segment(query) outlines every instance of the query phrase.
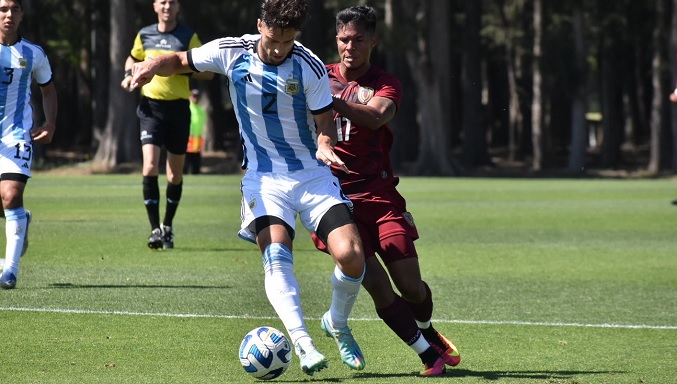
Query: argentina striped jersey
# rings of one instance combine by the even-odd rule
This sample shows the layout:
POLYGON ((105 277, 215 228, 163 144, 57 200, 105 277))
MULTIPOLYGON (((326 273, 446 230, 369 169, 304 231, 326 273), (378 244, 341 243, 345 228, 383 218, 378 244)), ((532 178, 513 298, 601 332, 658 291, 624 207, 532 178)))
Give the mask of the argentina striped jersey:
POLYGON ((316 160, 317 138, 313 114, 326 111, 333 104, 325 65, 308 49, 296 41, 288 59, 279 65, 268 65, 260 60, 256 51, 260 35, 245 35, 241 37, 218 39, 189 51, 188 58, 192 69, 202 72, 209 71, 227 76, 230 96, 240 128, 240 134, 244 149, 243 168, 250 169, 260 172, 291 172, 323 165, 316 160))
POLYGON ((32 108, 30 103, 31 99, 31 76, 41 86, 49 84, 52 79, 52 71, 47 56, 40 46, 21 38, 18 42, 10 46, 0 45, 0 124, 2 131, 2 143, 13 143, 19 141, 31 141, 30 131, 33 124, 32 108))

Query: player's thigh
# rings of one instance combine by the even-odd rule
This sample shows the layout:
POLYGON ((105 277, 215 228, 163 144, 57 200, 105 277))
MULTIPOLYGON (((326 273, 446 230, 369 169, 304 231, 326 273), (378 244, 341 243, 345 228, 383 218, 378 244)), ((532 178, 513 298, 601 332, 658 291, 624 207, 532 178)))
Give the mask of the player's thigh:
MULTIPOLYGON (((293 231, 295 230, 296 218, 297 213, 293 203, 290 199, 291 194, 288 183, 278 179, 269 174, 252 171, 247 171, 244 176, 241 182, 242 200, 242 228, 250 228, 252 232, 256 229, 253 227, 254 221, 261 217, 269 216, 279 218, 293 231)), ((293 232, 290 236, 294 236, 293 232)))

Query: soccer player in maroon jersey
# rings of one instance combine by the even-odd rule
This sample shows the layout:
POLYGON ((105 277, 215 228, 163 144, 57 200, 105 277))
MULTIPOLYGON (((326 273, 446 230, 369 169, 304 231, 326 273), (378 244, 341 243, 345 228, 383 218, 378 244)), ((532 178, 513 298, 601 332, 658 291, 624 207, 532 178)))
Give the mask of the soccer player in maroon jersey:
MULTIPOLYGON (((336 17, 337 45, 340 62, 327 65, 334 102, 333 106, 339 139, 335 149, 350 171, 346 173, 338 168, 332 170, 341 182, 342 190, 354 203, 354 218, 358 226, 364 247, 366 262, 366 272, 362 284, 373 299, 378 316, 409 346, 419 355, 425 367, 420 376, 436 376, 445 373, 445 365, 456 366, 462 359, 453 343, 434 329, 431 323, 433 304, 430 288, 421 278, 417 254, 414 243, 418 235, 412 216, 406 209, 406 202, 396 189, 399 179, 393 175, 389 155, 393 137, 387 123, 394 117, 400 103, 401 85, 397 78, 370 63, 371 50, 377 45, 375 10, 368 6, 354 6, 339 12, 336 17), (391 286, 389 274, 402 296, 398 295, 391 286), (380 256, 388 270, 383 268, 375 254, 380 256)), ((327 251, 324 245, 317 237, 312 238, 318 249, 327 251)))

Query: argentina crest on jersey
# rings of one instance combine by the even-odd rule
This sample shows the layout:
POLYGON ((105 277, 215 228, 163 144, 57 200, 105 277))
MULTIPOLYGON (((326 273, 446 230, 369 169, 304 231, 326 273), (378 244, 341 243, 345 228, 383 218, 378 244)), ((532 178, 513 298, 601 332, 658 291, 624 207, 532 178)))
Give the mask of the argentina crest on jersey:
POLYGON ((289 95, 293 96, 299 93, 300 89, 300 81, 294 77, 293 73, 292 72, 286 80, 285 85, 285 93, 289 94, 289 95))

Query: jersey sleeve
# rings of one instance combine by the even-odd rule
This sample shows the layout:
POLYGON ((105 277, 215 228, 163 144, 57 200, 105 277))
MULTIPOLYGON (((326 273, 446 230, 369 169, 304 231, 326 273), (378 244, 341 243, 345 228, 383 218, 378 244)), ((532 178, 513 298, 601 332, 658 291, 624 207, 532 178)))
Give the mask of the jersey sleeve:
POLYGON ((35 68, 33 74, 34 78, 38 85, 44 86, 50 83, 52 79, 52 73, 51 66, 48 59, 47 55, 41 50, 42 54, 39 55, 39 59, 36 63, 35 68))
POLYGON ((316 68, 321 68, 321 71, 311 70, 304 70, 304 87, 309 110, 314 114, 318 114, 327 111, 333 105, 333 101, 329 79, 325 66, 318 57, 313 57, 320 65, 316 68))
POLYGON ((195 33, 190 40, 188 48, 189 49, 200 47, 202 44, 197 34, 195 33))
POLYGON ((395 77, 389 74, 383 74, 379 79, 375 94, 374 96, 378 97, 382 97, 390 99, 395 103, 398 110, 399 110, 402 93, 402 87, 400 81, 395 77))
POLYGON ((145 52, 141 39, 141 35, 137 34, 134 41, 132 49, 130 53, 131 57, 138 61, 144 61, 145 59, 145 52))
POLYGON ((199 47, 194 48, 188 51, 188 56, 189 66, 194 70, 198 72, 203 72, 207 71, 226 75, 231 50, 221 46, 233 40, 232 38, 219 38, 211 41, 199 47))

